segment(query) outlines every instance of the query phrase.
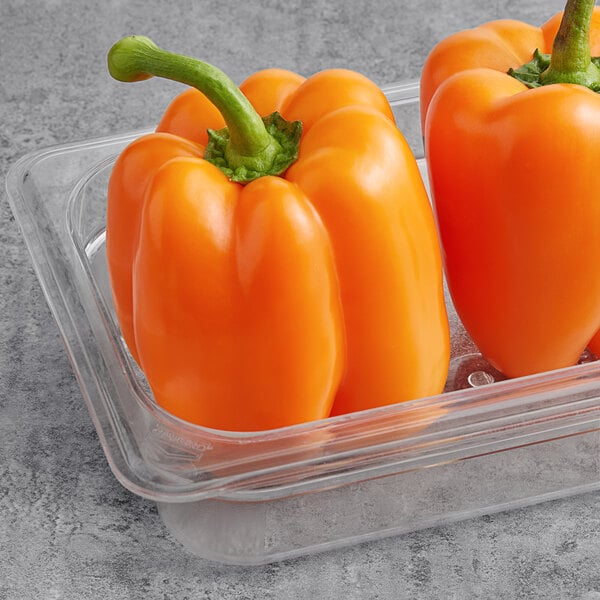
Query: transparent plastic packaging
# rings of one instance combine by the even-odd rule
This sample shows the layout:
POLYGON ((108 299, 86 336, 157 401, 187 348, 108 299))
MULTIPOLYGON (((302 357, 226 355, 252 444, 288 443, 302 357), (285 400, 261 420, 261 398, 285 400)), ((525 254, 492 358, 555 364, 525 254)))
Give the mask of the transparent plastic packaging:
MULTIPOLYGON (((291 427, 256 433, 230 433, 191 425, 170 415, 155 404, 143 376, 125 348, 114 317, 106 267, 104 239, 106 187, 112 165, 120 150, 145 131, 46 149, 23 157, 8 173, 9 200, 28 247, 44 293, 60 329, 89 410, 111 468, 119 481, 133 493, 156 501, 167 529, 192 552, 215 561, 236 564, 260 564, 357 543, 600 488, 600 362, 586 355, 576 367, 505 381, 478 353, 447 298, 452 340, 452 362, 446 390, 441 395, 291 427)), ((398 125, 412 147, 427 182, 419 122, 417 84, 385 86, 398 125)))

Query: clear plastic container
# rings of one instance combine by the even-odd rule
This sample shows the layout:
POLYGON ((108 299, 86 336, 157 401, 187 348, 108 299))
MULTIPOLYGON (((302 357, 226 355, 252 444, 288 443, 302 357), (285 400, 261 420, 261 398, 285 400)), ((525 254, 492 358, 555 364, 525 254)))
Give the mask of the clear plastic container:
MULTIPOLYGON (((125 348, 113 314, 105 257, 104 235, 107 180, 115 157, 128 142, 145 132, 131 134, 55 147, 25 156, 9 172, 7 182, 11 206, 20 225, 45 295, 59 326, 91 416, 114 475, 128 490, 157 502, 161 516, 171 533, 195 554, 221 562, 239 564, 264 563, 387 536, 600 488, 600 363, 585 355, 576 367, 505 381, 478 354, 448 300, 453 344, 451 369, 445 393, 433 397, 277 430, 255 433, 230 433, 194 426, 171 416, 154 403, 144 379, 125 348)), ((417 84, 385 86, 399 126, 411 144, 426 178, 419 124, 417 84)))

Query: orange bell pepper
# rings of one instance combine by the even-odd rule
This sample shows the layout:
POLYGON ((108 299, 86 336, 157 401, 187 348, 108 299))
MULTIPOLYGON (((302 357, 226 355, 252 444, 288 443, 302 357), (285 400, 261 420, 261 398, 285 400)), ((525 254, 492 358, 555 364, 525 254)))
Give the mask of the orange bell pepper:
POLYGON ((570 0, 565 10, 539 29, 516 21, 497 21, 452 36, 438 44, 426 61, 421 78, 421 112, 432 194, 445 258, 446 275, 456 310, 477 346, 496 368, 512 377, 574 365, 600 325, 600 204, 595 180, 600 158, 600 97, 593 91, 600 83, 600 70, 589 54, 600 50, 600 12, 591 0, 570 0))
POLYGON ((270 69, 253 74, 239 89, 216 68, 196 60, 163 51, 145 37, 135 36, 118 41, 108 54, 109 70, 118 81, 135 81, 157 75, 194 85, 172 101, 155 132, 137 140, 125 149, 114 166, 108 190, 107 256, 116 312, 125 341, 144 372, 159 405, 187 421, 219 429, 246 431, 269 429, 434 394, 442 391, 448 370, 449 336, 443 295, 441 258, 433 214, 413 155, 396 126, 385 96, 371 81, 349 70, 328 70, 306 79, 290 72, 270 69))

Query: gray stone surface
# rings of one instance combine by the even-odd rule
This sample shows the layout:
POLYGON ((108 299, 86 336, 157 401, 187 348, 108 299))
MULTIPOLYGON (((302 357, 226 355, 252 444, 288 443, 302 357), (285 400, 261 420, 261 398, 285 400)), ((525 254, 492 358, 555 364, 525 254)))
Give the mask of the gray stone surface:
MULTIPOLYGON (((104 456, 55 325, 29 261, 26 249, 2 191, 0 210, 0 600, 60 599, 325 598, 485 598, 512 599, 531 598, 600 599, 600 495, 593 493, 350 548, 263 567, 243 568, 216 565, 187 554, 163 527, 154 504, 127 492, 114 478, 104 456)), ((125 86, 109 80, 104 57, 110 44, 126 33, 146 34, 170 49, 207 58, 239 81, 258 68, 277 66, 308 74, 332 65, 361 71, 379 83, 416 79, 425 55, 434 43, 452 31, 506 15, 539 24, 560 8, 561 0, 514 1, 434 0, 429 2, 333 0, 180 1, 144 0, 85 3, 74 0, 1 0, 0 9, 0 175, 22 154, 53 144, 96 137, 152 125, 180 86, 165 82, 148 87, 125 86)))

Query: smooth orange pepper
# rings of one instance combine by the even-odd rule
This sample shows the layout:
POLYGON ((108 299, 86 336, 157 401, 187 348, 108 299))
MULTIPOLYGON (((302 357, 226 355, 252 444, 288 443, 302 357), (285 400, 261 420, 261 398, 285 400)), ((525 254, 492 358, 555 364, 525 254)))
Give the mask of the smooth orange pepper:
POLYGON ((600 9, 593 9, 593 2, 570 0, 565 10, 539 29, 516 21, 493 22, 471 30, 458 33, 441 42, 428 56, 421 78, 421 108, 432 195, 438 221, 450 291, 459 316, 483 354, 507 376, 521 376, 575 364, 600 324, 600 205, 595 180, 600 158, 600 97, 590 89, 600 84, 600 70, 590 62, 590 52, 600 52, 600 9), (530 61, 536 49, 552 55, 535 81, 526 84, 507 73, 530 61))
POLYGON ((189 89, 172 101, 155 132, 133 142, 117 159, 108 188, 107 255, 116 312, 127 345, 145 373, 157 402, 171 413, 194 423, 220 429, 245 431, 269 429, 439 393, 445 384, 449 357, 449 336, 443 295, 441 261, 434 219, 417 165, 395 122, 384 94, 364 76, 345 70, 327 70, 307 79, 286 71, 271 69, 255 73, 237 89, 210 65, 161 51, 149 39, 136 36, 117 43, 109 54, 109 69, 118 80, 133 81, 155 74, 193 83, 203 90, 189 89), (252 136, 241 134, 249 114, 257 131, 256 113, 266 117, 277 110, 283 115, 285 132, 302 124, 298 153, 276 176, 268 159, 242 165, 247 156, 230 150, 234 143, 248 151, 252 136), (207 130, 221 129, 226 123, 230 139, 223 154, 213 153, 207 130), (203 81, 198 84, 195 73, 208 71, 234 96, 232 101, 203 81), (187 65, 182 76, 178 66, 182 60, 187 65))

